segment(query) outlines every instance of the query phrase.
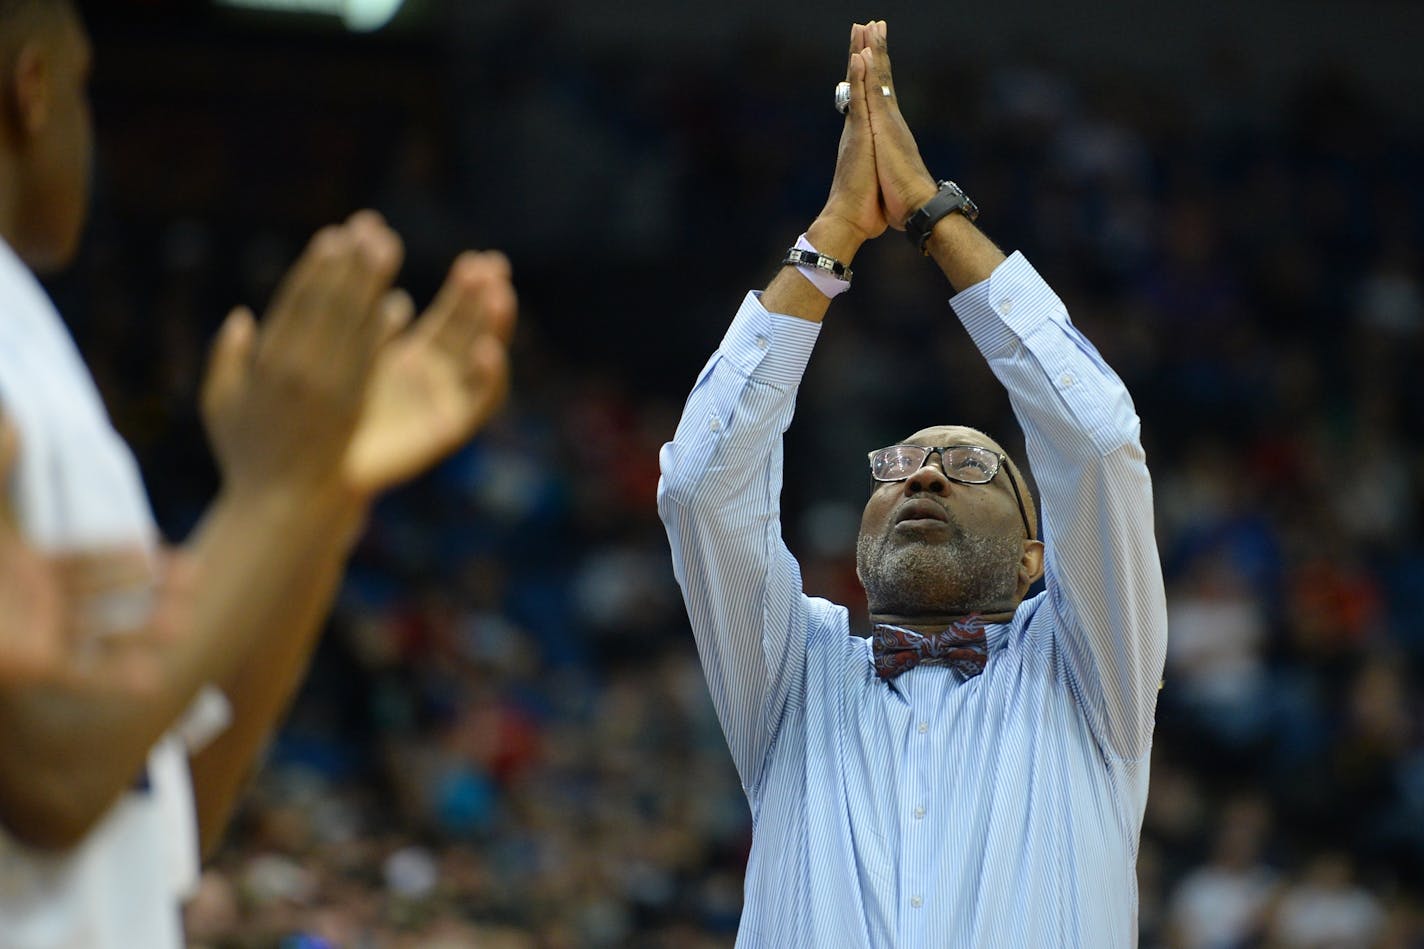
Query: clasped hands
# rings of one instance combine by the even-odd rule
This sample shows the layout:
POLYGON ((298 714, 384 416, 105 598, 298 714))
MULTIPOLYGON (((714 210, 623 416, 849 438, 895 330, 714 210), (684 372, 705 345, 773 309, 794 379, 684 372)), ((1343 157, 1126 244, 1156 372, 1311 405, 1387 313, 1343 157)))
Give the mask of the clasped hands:
POLYGON ((822 225, 834 227, 858 245, 881 235, 889 226, 903 231, 907 217, 937 194, 937 183, 926 167, 913 136, 901 112, 890 66, 886 24, 884 20, 852 26, 846 79, 850 86, 851 95, 829 197, 818 220, 822 225))

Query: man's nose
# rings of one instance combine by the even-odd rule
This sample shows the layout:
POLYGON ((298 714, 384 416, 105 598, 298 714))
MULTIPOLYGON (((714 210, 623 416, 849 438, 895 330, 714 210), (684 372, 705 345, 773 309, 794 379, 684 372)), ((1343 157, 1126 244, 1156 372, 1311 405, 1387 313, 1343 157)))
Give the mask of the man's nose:
POLYGON ((921 493, 944 495, 948 494, 951 484, 940 466, 930 459, 926 459, 925 464, 906 480, 904 490, 907 495, 913 495, 921 493))

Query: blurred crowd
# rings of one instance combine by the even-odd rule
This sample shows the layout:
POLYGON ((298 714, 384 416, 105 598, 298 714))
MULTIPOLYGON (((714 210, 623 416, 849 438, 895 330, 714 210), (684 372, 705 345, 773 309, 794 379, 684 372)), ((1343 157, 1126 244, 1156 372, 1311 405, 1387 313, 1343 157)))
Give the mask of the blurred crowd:
MULTIPOLYGON (((643 69, 564 47, 535 20, 499 42, 453 37, 443 58, 406 64, 404 89, 437 80, 444 91, 410 122, 376 109, 371 126, 340 130, 341 113, 302 137, 291 115, 239 117, 175 100, 136 106, 99 74, 100 208, 80 267, 54 287, 122 429, 137 449, 164 528, 182 537, 214 487, 192 406, 208 333, 230 304, 260 302, 309 229, 362 203, 379 207, 408 238, 410 286, 426 297, 461 244, 500 245, 511 254, 523 305, 512 404, 484 435, 424 481, 384 501, 373 517, 306 688, 187 917, 192 943, 205 946, 729 947, 736 930, 750 819, 702 681, 654 505, 658 446, 671 435, 683 398, 746 290, 761 286, 824 198, 839 135, 827 83, 805 82, 838 64, 786 49, 731 75, 694 62, 643 69), (180 119, 195 158, 156 184, 131 136, 180 119), (271 123, 281 156, 227 141, 271 123), (263 163, 331 172, 284 179, 263 163), (164 184, 191 199, 149 200, 164 184)), ((1187 98, 1126 75, 1083 75, 1031 57, 986 69, 899 62, 901 97, 932 171, 959 180, 984 209, 980 224, 1005 247, 1025 250, 1135 396, 1154 480, 1170 616, 1170 644, 1139 863, 1142 946, 1195 948, 1424 946, 1424 614, 1420 501, 1424 474, 1424 338, 1424 130, 1404 124, 1336 68, 1305 76, 1269 114, 1245 107, 1246 63, 1226 53, 1203 69, 1209 95, 1187 98)), ((932 423, 966 421, 1022 449, 1006 399, 948 310, 945 281, 893 233, 862 252, 854 290, 833 307, 788 437, 783 523, 809 589, 865 613, 854 571, 854 536, 868 484, 863 453, 932 423)))

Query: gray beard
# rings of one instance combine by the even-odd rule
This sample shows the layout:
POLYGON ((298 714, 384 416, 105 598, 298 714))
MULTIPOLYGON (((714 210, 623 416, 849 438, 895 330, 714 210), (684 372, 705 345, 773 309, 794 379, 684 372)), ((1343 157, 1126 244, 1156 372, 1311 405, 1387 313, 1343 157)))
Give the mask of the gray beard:
POLYGON ((1022 556, 1022 543, 1015 537, 968 534, 958 523, 951 521, 951 537, 936 542, 910 537, 896 537, 893 525, 876 538, 862 533, 857 538, 857 569, 866 592, 870 612, 908 616, 923 614, 959 615, 1010 608, 1018 588, 1017 566, 1022 556))

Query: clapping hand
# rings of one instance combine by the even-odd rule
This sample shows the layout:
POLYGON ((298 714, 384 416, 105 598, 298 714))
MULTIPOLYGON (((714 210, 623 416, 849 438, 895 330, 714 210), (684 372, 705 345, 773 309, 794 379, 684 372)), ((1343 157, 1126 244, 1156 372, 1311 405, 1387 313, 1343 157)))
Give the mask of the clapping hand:
POLYGON ((259 328, 251 311, 240 307, 230 314, 216 339, 202 393, 203 416, 229 493, 244 497, 268 497, 276 493, 297 501, 340 491, 343 462, 362 414, 378 354, 409 313, 401 296, 390 290, 404 252, 399 239, 374 212, 355 213, 346 223, 319 231, 283 279, 259 328))
MULTIPOLYGON (((465 442, 503 402, 509 383, 507 352, 516 317, 516 300, 507 259, 497 252, 466 253, 456 260, 441 290, 423 316, 382 348, 358 425, 344 461, 345 480, 358 494, 371 495, 411 478, 465 442)), ((407 297, 399 304, 407 319, 412 307, 407 297)))
POLYGON ((399 239, 376 213, 366 211, 318 234, 282 282, 260 332, 250 311, 240 307, 230 315, 216 341, 203 397, 204 414, 224 475, 239 491, 295 485, 341 491, 360 503, 418 474, 467 440, 502 403, 508 384, 507 349, 515 321, 515 300, 508 263, 498 252, 468 253, 458 258, 432 305, 412 326, 413 305, 405 293, 391 288, 403 254, 399 239))

